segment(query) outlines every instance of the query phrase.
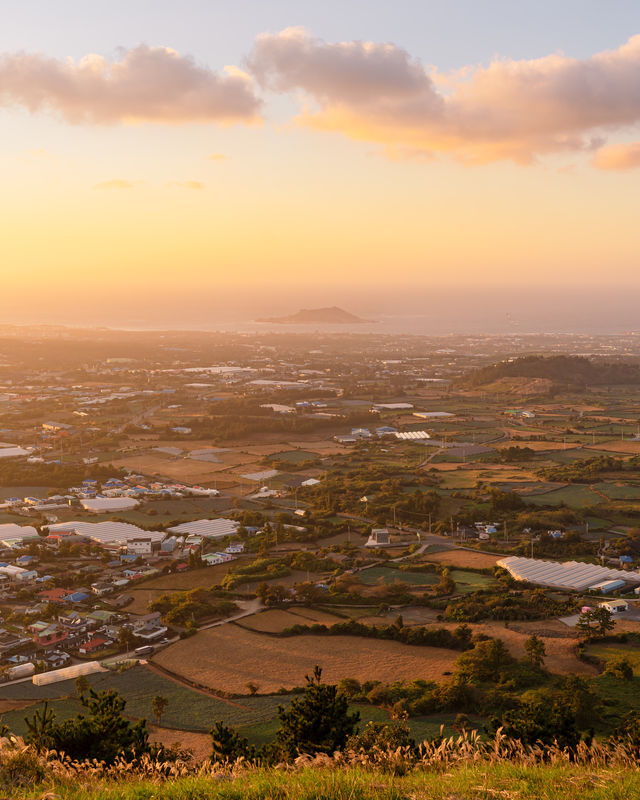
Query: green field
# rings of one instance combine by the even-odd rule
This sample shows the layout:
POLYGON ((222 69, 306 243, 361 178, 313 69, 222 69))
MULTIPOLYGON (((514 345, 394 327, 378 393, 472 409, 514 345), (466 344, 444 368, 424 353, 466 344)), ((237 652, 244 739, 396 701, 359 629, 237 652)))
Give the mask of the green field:
POLYGON ((464 594, 488 588, 496 582, 489 576, 468 570, 452 569, 450 575, 456 583, 456 591, 464 594))
POLYGON ((526 503, 539 506, 550 505, 559 505, 563 503, 570 507, 579 508, 592 506, 605 502, 602 497, 592 491, 588 486, 582 485, 571 485, 553 491, 526 497, 526 503))
POLYGON ((636 500, 640 499, 640 487, 624 485, 608 482, 604 482, 593 485, 593 487, 596 491, 600 492, 613 500, 636 500))
POLYGON ((587 655, 594 656, 606 663, 613 660, 624 657, 628 659, 633 666, 634 674, 640 677, 640 646, 629 643, 593 643, 588 646, 586 650, 587 655))
POLYGON ((293 465, 297 465, 306 461, 315 460, 319 457, 315 452, 300 450, 293 450, 291 451, 286 451, 275 453, 269 456, 269 460, 285 461, 293 465))
MULTIPOLYGON (((103 673, 87 676, 91 685, 95 690, 114 689, 127 701, 126 714, 132 717, 153 720, 151 704, 154 696, 159 695, 166 697, 169 702, 163 718, 163 726, 185 730, 208 731, 216 720, 222 720, 227 724, 240 727, 247 726, 247 733, 254 726, 276 719, 278 704, 287 704, 289 698, 276 696, 244 697, 238 701, 226 701, 192 690, 150 670, 143 666, 137 666, 124 672, 103 673)), ((29 682, 20 683, 0 688, 0 698, 25 699, 40 701, 53 700, 53 709, 64 718, 71 717, 81 709, 75 695, 74 681, 65 681, 55 684, 39 687, 29 682)), ((32 716, 40 702, 26 709, 9 712, 3 715, 3 719, 15 733, 20 734, 26 731, 24 716, 32 716)))
POLYGON ((376 585, 380 583, 390 584, 396 582, 402 582, 414 586, 427 586, 436 585, 439 580, 439 576, 434 573, 424 573, 407 571, 386 567, 374 567, 360 571, 357 575, 365 585, 376 585))

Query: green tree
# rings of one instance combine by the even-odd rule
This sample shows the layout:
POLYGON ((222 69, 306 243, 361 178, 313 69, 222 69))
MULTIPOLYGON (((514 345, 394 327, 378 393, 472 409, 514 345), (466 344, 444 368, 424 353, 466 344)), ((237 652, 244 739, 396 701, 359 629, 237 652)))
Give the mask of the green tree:
POLYGON ((349 737, 346 743, 346 750, 357 753, 362 751, 369 753, 377 748, 383 751, 396 750, 400 747, 415 747, 415 742, 411 736, 411 732, 406 719, 394 719, 387 723, 370 721, 362 731, 349 737))
POLYGON ((88 697, 82 696, 79 700, 87 710, 87 715, 78 715, 74 718, 57 723, 54 712, 45 703, 41 712, 36 711, 31 720, 25 718, 29 730, 25 740, 40 749, 54 749, 67 755, 74 760, 95 759, 111 765, 118 756, 130 761, 143 754, 151 752, 145 719, 133 724, 124 718, 123 712, 127 702, 113 690, 97 692, 91 688, 88 697))
POLYGON ((348 698, 334 685, 326 684, 321 681, 322 669, 317 665, 311 676, 306 676, 307 683, 303 695, 293 700, 287 709, 281 706, 278 710, 280 726, 276 736, 276 744, 285 757, 294 758, 299 754, 332 753, 343 748, 347 740, 354 732, 360 717, 358 712, 349 713, 348 698))
POLYGON ((546 655, 546 650, 544 641, 534 634, 525 641, 525 660, 537 669, 542 669, 546 655))
POLYGON ((624 656, 622 656, 608 662, 604 671, 604 674, 612 676, 621 680, 632 681, 634 676, 633 665, 629 658, 624 656))
POLYGON ((234 761, 240 758, 250 759, 255 757, 255 749, 249 745, 248 740, 242 737, 232 728, 227 726, 221 721, 217 721, 214 726, 210 731, 212 739, 212 761, 234 761))
POLYGON ((81 675, 76 678, 75 683, 75 688, 77 696, 80 697, 84 695, 88 690, 90 688, 90 684, 88 679, 85 675, 81 675))
POLYGON ((576 624, 576 629, 580 635, 587 639, 591 639, 595 637, 603 637, 614 628, 615 624, 611 613, 608 609, 601 607, 594 609, 590 609, 581 613, 576 624))
POLYGON ((152 700, 152 711, 157 720, 157 724, 161 725, 162 717, 170 701, 165 697, 160 695, 156 695, 152 700))

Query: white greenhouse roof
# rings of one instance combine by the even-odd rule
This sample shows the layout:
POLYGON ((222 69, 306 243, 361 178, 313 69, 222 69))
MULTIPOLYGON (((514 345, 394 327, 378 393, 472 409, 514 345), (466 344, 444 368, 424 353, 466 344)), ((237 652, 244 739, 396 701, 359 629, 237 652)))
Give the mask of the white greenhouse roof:
POLYGON ((198 520, 181 524, 168 529, 171 533, 183 535, 194 535, 206 538, 221 538, 235 534, 240 524, 239 522, 224 518, 208 519, 198 520))
POLYGON ((134 508, 138 505, 138 501, 129 497, 105 497, 103 498, 85 499, 81 500, 81 504, 86 510, 95 512, 100 511, 117 511, 128 510, 134 508))
POLYGON ((640 583, 640 573, 612 569, 594 564, 573 561, 565 562, 556 562, 520 557, 508 557, 498 561, 497 565, 507 570, 515 579, 551 587, 579 590, 584 590, 595 587, 602 582, 620 580, 630 583, 640 583))
POLYGON ((430 439, 430 434, 425 431, 405 431, 403 432, 396 432, 395 435, 397 439, 406 440, 425 440, 430 439))
POLYGON ((96 523, 76 521, 57 523, 48 526, 49 532, 54 533, 61 531, 72 531, 102 544, 126 544, 133 539, 142 538, 150 538, 154 541, 162 541, 165 537, 165 533, 161 531, 148 531, 129 523, 108 521, 96 523))

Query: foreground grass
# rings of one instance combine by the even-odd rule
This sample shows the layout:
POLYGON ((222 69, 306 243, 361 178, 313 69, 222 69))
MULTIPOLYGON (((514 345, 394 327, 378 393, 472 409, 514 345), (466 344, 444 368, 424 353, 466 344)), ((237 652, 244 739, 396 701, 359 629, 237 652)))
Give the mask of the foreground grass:
POLYGON ((519 765, 507 763, 454 765, 443 772, 420 770, 400 777, 355 766, 339 768, 305 768, 292 772, 277 770, 258 770, 229 775, 184 777, 165 782, 138 780, 117 781, 101 780, 80 775, 72 780, 53 781, 10 794, 14 798, 34 798, 52 797, 58 800, 183 800, 383 800, 485 800, 499 798, 518 800, 623 800, 640 797, 640 770, 632 767, 583 767, 572 765, 519 765))

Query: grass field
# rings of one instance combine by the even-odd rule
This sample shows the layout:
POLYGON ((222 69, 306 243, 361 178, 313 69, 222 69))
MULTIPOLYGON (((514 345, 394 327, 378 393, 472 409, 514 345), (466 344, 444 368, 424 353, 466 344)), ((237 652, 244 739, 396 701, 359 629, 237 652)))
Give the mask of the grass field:
POLYGON ((307 636, 279 639, 244 630, 233 624, 200 632, 187 640, 171 645, 153 658, 155 662, 176 673, 210 687, 238 693, 246 692, 246 684, 250 681, 259 684, 261 693, 304 685, 304 677, 318 664, 323 667, 325 680, 334 682, 348 676, 361 680, 376 679, 388 681, 421 677, 432 680, 439 680, 446 671, 451 671, 458 653, 440 648, 412 647, 395 642, 344 636, 331 637, 307 636))
POLYGON ((541 506, 546 505, 559 505, 562 503, 570 507, 579 508, 591 506, 604 502, 602 497, 592 491, 588 486, 582 485, 571 485, 553 491, 525 497, 526 501, 529 504, 541 506))
POLYGON ((461 568, 480 569, 491 568, 495 566, 500 558, 500 556, 485 553, 459 549, 451 549, 433 553, 427 552, 424 557, 427 562, 440 563, 461 568))
POLYGON ((365 585, 377 585, 381 583, 388 584, 399 582, 407 583, 412 586, 429 586, 436 585, 440 579, 438 575, 434 573, 429 573, 413 572, 386 567, 374 567, 357 572, 357 576, 365 585))
POLYGON ((587 654, 598 658, 605 662, 608 662, 622 657, 626 658, 632 663, 635 676, 640 676, 640 647, 631 644, 617 643, 593 643, 588 646, 586 650, 587 654))
POLYGON ((307 450, 290 450, 288 451, 272 453, 271 458, 281 461, 285 461, 293 465, 297 465, 306 461, 317 459, 317 453, 307 450))
POLYGON ((458 569, 451 569, 450 574, 456 584, 456 592, 469 593, 492 586, 495 582, 491 577, 470 571, 458 569))
POLYGON ((163 595, 172 592, 189 590, 201 587, 205 588, 220 584, 230 567, 228 563, 198 569, 190 570, 184 572, 158 576, 140 584, 128 587, 127 593, 133 597, 133 601, 126 607, 127 613, 142 614, 148 613, 148 604, 163 595))
POLYGON ((631 486, 608 482, 604 482, 593 485, 593 487, 596 491, 600 492, 613 500, 636 500, 640 499, 640 486, 631 486))

